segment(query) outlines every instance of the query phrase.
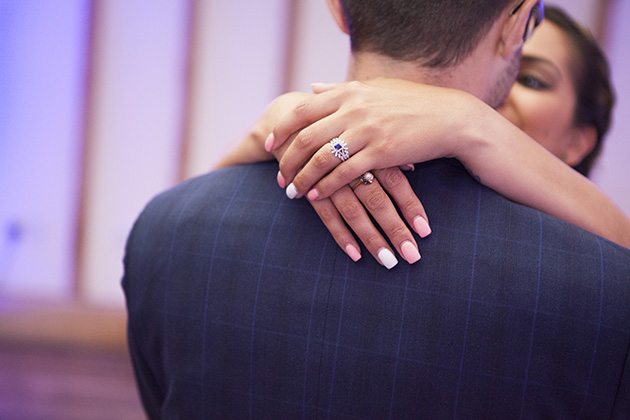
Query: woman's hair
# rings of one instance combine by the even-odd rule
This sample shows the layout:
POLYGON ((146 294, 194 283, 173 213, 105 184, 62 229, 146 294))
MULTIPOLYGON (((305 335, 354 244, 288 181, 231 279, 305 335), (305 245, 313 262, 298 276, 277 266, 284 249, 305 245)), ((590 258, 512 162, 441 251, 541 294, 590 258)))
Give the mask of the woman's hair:
POLYGON ((352 50, 376 53, 402 61, 415 61, 426 67, 443 68, 459 63, 471 53, 498 17, 515 0, 341 0, 344 19, 349 31, 352 50))
POLYGON ((567 15, 562 9, 548 5, 545 9, 545 19, 563 31, 573 48, 570 68, 576 94, 576 105, 574 115, 574 123, 578 126, 594 126, 597 132, 596 144, 592 151, 578 164, 574 168, 587 177, 595 161, 601 151, 603 140, 610 126, 612 110, 615 101, 615 97, 610 78, 610 72, 607 60, 594 37, 589 31, 567 15))

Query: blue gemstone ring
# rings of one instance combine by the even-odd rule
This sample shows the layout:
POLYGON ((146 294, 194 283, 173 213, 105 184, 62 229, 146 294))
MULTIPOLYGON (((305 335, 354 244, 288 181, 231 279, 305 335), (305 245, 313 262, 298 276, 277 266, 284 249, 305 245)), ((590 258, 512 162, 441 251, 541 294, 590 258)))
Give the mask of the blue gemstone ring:
POLYGON ((329 141, 331 147, 331 151, 333 155, 334 155, 338 158, 343 162, 350 157, 347 144, 342 140, 336 137, 329 141))

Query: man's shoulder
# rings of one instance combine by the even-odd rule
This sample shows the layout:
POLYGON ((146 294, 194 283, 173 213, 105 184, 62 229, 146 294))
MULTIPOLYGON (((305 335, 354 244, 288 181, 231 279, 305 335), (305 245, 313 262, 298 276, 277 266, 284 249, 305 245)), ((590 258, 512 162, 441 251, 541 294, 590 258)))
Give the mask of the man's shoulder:
POLYGON ((265 162, 256 164, 240 165, 213 171, 184 181, 158 194, 150 200, 142 211, 134 224, 133 231, 155 231, 156 227, 162 230, 185 221, 199 223, 202 219, 207 223, 220 218, 226 213, 226 209, 242 208, 248 211, 260 210, 266 207, 261 203, 267 203, 275 205, 286 198, 284 192, 276 183, 277 163, 265 162))
POLYGON ((440 159, 417 166, 417 170, 408 177, 424 206, 434 231, 441 228, 457 231, 464 235, 473 235, 519 245, 534 251, 540 246, 544 246, 546 250, 563 250, 585 255, 600 254, 600 250, 607 257, 626 265, 630 264, 630 250, 619 246, 569 223, 527 206, 511 201, 493 190, 484 186, 470 175, 464 166, 455 159, 440 159))
POLYGON ((266 162, 252 164, 231 166, 217 170, 186 180, 159 194, 151 200, 147 208, 177 205, 181 205, 185 202, 204 201, 210 198, 214 203, 242 196, 247 196, 254 200, 263 197, 269 199, 281 199, 284 195, 283 191, 275 182, 278 163, 266 162))

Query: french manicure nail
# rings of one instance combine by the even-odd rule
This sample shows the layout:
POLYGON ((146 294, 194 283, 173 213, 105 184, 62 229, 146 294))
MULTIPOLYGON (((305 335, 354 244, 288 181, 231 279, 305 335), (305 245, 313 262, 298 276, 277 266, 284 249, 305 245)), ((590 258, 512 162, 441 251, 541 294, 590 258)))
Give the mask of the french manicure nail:
POLYGON ((277 175, 277 181, 280 188, 285 188, 286 184, 286 181, 284 177, 281 173, 280 170, 277 175))
POLYGON ((319 196, 319 191, 318 193, 317 189, 312 189, 308 192, 307 197, 310 201, 316 200, 319 196))
POLYGON ((420 216, 416 216, 413 220, 414 229, 422 239, 423 238, 427 236, 432 232, 430 227, 428 223, 425 219, 420 216))
POLYGON ((293 183, 292 183, 288 185, 286 189, 286 194, 289 199, 294 199, 298 194, 298 192, 296 188, 293 183))
POLYGON ((326 89, 327 85, 328 84, 322 83, 311 83, 310 85, 312 90, 316 93, 320 92, 325 89, 326 89))
POLYGON ((275 142, 275 137, 273 133, 273 132, 269 134, 264 143, 264 147, 267 152, 270 152, 272 149, 275 142))
POLYGON ((401 249, 403 256, 408 263, 412 264, 420 260, 421 256, 418 250, 411 241, 404 241, 401 245, 401 249))
POLYGON ((353 245, 352 244, 348 244, 345 249, 346 252, 351 259, 355 262, 357 262, 361 257, 360 251, 353 245))
POLYGON ((377 255, 381 263, 388 269, 390 269, 397 265, 398 261, 392 252, 386 248, 381 248, 377 253, 377 255))

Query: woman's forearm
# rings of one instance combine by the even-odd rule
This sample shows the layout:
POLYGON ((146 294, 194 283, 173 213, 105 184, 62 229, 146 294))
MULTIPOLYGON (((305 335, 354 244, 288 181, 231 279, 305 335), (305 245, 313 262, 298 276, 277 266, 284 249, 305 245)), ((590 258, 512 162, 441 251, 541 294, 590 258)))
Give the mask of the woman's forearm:
POLYGON ((622 245, 630 248, 630 220, 610 199, 589 180, 565 164, 489 107, 482 104, 479 108, 478 123, 467 132, 466 141, 456 146, 456 157, 485 185, 512 200, 537 209, 622 245))

